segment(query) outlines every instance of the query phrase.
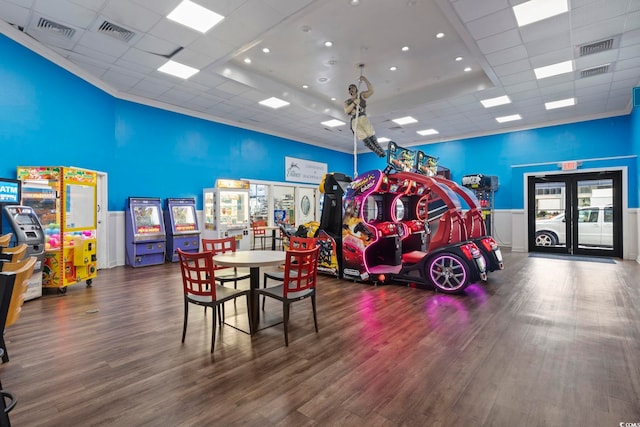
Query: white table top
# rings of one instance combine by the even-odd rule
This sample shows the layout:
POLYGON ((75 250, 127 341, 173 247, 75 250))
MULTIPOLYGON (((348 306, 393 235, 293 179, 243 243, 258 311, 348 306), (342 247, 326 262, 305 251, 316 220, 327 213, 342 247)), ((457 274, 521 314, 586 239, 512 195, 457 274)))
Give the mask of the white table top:
POLYGON ((286 254, 284 251, 260 250, 246 250, 242 251, 237 251, 233 253, 228 253, 215 255, 213 258, 214 263, 221 266, 244 267, 257 267, 274 265, 278 265, 284 263, 286 254))

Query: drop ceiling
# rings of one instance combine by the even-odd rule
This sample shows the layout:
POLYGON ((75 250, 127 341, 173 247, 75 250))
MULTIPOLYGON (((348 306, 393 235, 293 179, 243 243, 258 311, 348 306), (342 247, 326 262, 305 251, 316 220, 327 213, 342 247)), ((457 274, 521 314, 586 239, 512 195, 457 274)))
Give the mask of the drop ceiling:
MULTIPOLYGON (((0 0, 0 32, 116 97, 345 152, 353 152, 353 136, 347 125, 331 128, 320 123, 333 119, 347 121, 342 109, 348 86, 364 74, 372 82, 375 92, 369 101, 368 114, 378 136, 409 146, 627 114, 631 111, 632 88, 640 85, 640 0, 569 0, 569 12, 518 28, 512 7, 523 0, 360 0, 356 6, 348 0, 194 0, 198 4, 225 16, 222 22, 203 34, 165 18, 181 0, 0 0), (169 59, 201 70, 185 81, 156 70, 169 59), (575 72, 537 80, 533 69, 571 59, 575 72), (507 95, 512 103, 484 109, 480 101, 507 95), (546 111, 545 103, 575 97, 573 106, 546 111), (257 103, 272 96, 290 103, 276 110, 257 103), (412 116, 419 122, 400 126, 392 119, 412 116), (519 114, 521 120, 499 123, 495 118, 519 114), (436 129, 436 135, 421 136, 416 131, 436 129)), ((358 151, 368 151, 359 142, 358 151)))

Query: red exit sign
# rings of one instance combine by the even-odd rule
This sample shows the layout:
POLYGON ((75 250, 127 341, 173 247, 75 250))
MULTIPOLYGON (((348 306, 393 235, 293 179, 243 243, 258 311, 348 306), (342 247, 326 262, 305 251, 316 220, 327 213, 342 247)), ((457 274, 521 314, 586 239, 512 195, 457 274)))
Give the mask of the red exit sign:
POLYGON ((578 167, 578 162, 576 161, 568 161, 566 162, 562 162, 561 165, 561 169, 564 170, 576 170, 578 167))

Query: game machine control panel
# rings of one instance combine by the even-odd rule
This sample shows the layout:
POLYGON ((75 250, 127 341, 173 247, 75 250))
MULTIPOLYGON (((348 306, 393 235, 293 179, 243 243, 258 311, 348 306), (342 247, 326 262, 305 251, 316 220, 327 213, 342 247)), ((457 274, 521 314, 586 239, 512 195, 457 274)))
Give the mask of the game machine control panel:
POLYGON ((185 252, 198 252, 200 245, 200 232, 198 226, 196 214, 196 203, 195 198, 169 198, 165 200, 164 214, 165 228, 167 235, 167 239, 166 258, 168 262, 178 262, 177 248, 185 252))
POLYGON ((151 265, 163 264, 165 260, 166 244, 166 234, 160 198, 129 197, 125 212, 125 234, 126 264, 132 267, 139 267, 151 265))

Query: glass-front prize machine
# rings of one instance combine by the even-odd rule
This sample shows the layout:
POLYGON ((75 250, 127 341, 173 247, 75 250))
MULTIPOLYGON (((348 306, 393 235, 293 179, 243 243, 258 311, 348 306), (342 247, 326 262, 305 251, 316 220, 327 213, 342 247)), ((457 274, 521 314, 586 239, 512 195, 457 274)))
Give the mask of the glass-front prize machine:
POLYGON ((129 197, 125 212, 125 234, 126 264, 133 267, 139 267, 165 263, 166 235, 160 198, 129 197))
POLYGON ((44 289, 57 288, 60 293, 65 293, 69 285, 84 281, 88 287, 97 275, 97 244, 96 240, 97 214, 96 192, 97 184, 97 174, 93 171, 72 167, 44 166, 46 167, 18 167, 17 174, 22 183, 22 205, 31 207, 39 219, 44 233, 44 263, 42 275, 42 285, 44 289))
POLYGON ((198 252, 200 244, 200 233, 197 222, 196 213, 196 203, 195 198, 169 198, 165 200, 164 215, 165 227, 167 234, 167 242, 166 259, 170 262, 178 262, 177 248, 185 252, 198 252))
POLYGON ((215 188, 208 188, 203 190, 204 213, 204 229, 202 233, 202 238, 222 238, 232 236, 236 238, 236 250, 250 250, 249 232, 250 228, 249 203, 249 181, 243 180, 217 179, 215 188))

